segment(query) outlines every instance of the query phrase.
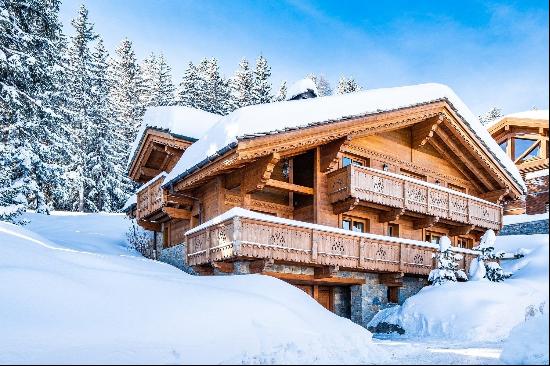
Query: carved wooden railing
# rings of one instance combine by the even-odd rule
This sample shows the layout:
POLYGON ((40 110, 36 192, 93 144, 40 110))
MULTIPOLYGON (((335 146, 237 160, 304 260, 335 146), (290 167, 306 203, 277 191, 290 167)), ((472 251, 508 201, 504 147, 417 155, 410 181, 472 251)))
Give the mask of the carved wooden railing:
MULTIPOLYGON (((437 251, 431 244, 403 239, 351 232, 318 225, 312 225, 289 219, 284 223, 267 221, 254 218, 237 216, 214 225, 188 232, 186 236, 188 265, 194 266, 208 263, 238 259, 267 259, 313 266, 325 265, 358 270, 384 272, 401 272, 409 274, 428 275, 434 264, 433 254, 437 251)), ((471 259, 475 257, 475 252, 456 248, 464 257, 459 263, 461 268, 468 270, 471 259)))
POLYGON ((502 222, 502 211, 499 205, 468 195, 432 185, 422 181, 391 173, 353 165, 349 165, 328 174, 329 199, 332 204, 353 197, 363 201, 406 210, 446 219, 487 229, 500 230, 502 222))
POLYGON ((138 220, 146 217, 162 209, 163 203, 163 195, 162 184, 164 180, 163 176, 157 178, 154 182, 152 182, 146 187, 137 192, 137 211, 136 216, 138 220))

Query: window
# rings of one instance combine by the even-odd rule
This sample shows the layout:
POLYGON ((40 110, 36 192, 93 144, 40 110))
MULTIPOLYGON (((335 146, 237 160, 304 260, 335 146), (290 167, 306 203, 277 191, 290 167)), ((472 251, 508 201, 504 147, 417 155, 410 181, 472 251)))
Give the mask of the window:
POLYGON ((448 188, 459 192, 466 193, 466 189, 463 187, 449 183, 448 186, 448 188))
POLYGON ((354 218, 348 217, 343 217, 342 222, 342 227, 343 229, 352 231, 356 232, 360 232, 364 233, 367 232, 368 227, 367 229, 368 220, 354 218))
POLYGON ((469 238, 459 237, 457 239, 457 246, 461 248, 471 249, 473 246, 473 240, 469 238))
POLYGON ((358 166, 366 166, 365 161, 364 159, 348 156, 343 156, 342 159, 342 167, 345 167, 352 164, 358 166))
POLYGON ((397 224, 388 224, 387 231, 387 236, 394 237, 399 237, 399 225, 397 224))
POLYGON ((387 289, 387 297, 388 303, 395 303, 395 304, 399 303, 399 287, 395 286, 389 286, 387 289))
POLYGON ((507 145, 508 141, 507 140, 503 142, 499 145, 504 152, 508 151, 507 150, 507 145))
POLYGON ((418 180, 425 181, 426 181, 426 176, 410 171, 402 169, 400 171, 401 174, 418 180))
POLYGON ((427 231, 426 233, 426 237, 425 241, 435 244, 440 244, 440 240, 442 236, 441 234, 427 231))
POLYGON ((540 153, 540 146, 536 140, 527 139, 521 138, 514 138, 514 159, 517 159, 523 155, 523 160, 531 159, 537 157, 540 153))

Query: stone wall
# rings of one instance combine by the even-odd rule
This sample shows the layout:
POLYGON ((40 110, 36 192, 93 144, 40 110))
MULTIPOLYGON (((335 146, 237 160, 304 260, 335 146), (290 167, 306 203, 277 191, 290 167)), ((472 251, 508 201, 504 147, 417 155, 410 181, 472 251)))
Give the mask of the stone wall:
POLYGON ((345 318, 351 319, 351 290, 349 286, 334 286, 334 301, 333 299, 334 306, 334 312, 335 314, 345 318))
POLYGON ((528 193, 526 197, 526 213, 530 215, 543 213, 547 211, 549 200, 549 176, 548 175, 539 177, 526 180, 527 191, 528 193))
POLYGON ((499 233, 499 235, 522 235, 545 234, 549 234, 549 220, 547 219, 545 220, 540 220, 536 221, 505 225, 499 233))

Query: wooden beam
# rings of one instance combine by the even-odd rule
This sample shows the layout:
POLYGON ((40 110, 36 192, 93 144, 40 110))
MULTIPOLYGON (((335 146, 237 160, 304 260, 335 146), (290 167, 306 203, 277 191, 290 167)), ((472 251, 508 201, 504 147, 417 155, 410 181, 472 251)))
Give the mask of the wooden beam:
POLYGON ((182 150, 169 146, 165 146, 164 151, 169 155, 176 155, 176 156, 181 154, 182 150))
POLYGON ((140 174, 143 175, 150 177, 154 177, 158 175, 160 172, 160 170, 147 167, 141 167, 140 170, 140 174))
POLYGON ((262 275, 267 275, 286 281, 293 283, 298 283, 324 285, 322 284, 331 285, 361 285, 366 283, 365 279, 347 278, 334 277, 319 279, 315 279, 313 275, 295 274, 291 273, 271 272, 263 272, 262 275))
POLYGON ((542 141, 541 140, 537 140, 526 150, 517 158, 514 161, 515 165, 516 164, 522 160, 528 155, 538 146, 540 146, 542 141))
POLYGON ((431 227, 438 222, 440 218, 437 216, 430 216, 422 219, 416 220, 415 220, 413 224, 413 229, 416 230, 427 228, 431 227))
POLYGON ((257 260, 251 261, 249 263, 249 270, 251 274, 256 274, 265 272, 268 267, 272 265, 273 265, 274 261, 273 259, 261 259, 257 260))
POLYGON ((314 189, 310 187, 303 186, 272 179, 268 179, 264 186, 266 186, 291 192, 299 193, 307 195, 313 195, 314 193, 314 189))
POLYGON ((169 207, 163 207, 162 211, 168 215, 171 219, 191 219, 191 211, 169 207))
POLYGON ((183 196, 176 194, 166 194, 165 198, 165 202, 170 203, 174 203, 180 205, 187 206, 191 206, 191 208, 194 204, 195 200, 189 197, 183 196))
POLYGON ((338 215, 346 212, 351 211, 358 205, 360 201, 358 198, 351 197, 345 200, 334 203, 333 204, 333 213, 338 215))
POLYGON ((443 115, 439 115, 439 116, 428 119, 422 122, 416 124, 412 126, 412 140, 413 148, 419 148, 425 145, 433 136, 435 132, 441 123, 444 119, 443 115))
POLYGON ((457 158, 449 153, 438 141, 434 139, 430 139, 429 143, 432 147, 448 161, 453 163, 454 166, 467 178, 471 178, 470 182, 477 190, 482 192, 486 190, 486 189, 476 181, 476 177, 472 177, 472 173, 468 171, 463 168, 460 162, 457 162, 457 158))
POLYGON ((394 286, 399 287, 403 286, 403 281, 404 273, 402 272, 391 272, 389 273, 379 273, 379 283, 383 285, 390 286, 394 286))
POLYGON ((400 216, 401 216, 405 213, 405 209, 403 208, 396 208, 392 209, 388 212, 384 212, 379 215, 379 222, 382 223, 394 221, 398 220, 400 216))
POLYGON ((151 222, 143 220, 138 220, 137 222, 139 226, 143 227, 144 229, 157 232, 161 232, 161 224, 151 222))
POLYGON ((464 149, 463 145, 459 146, 454 142, 456 138, 454 135, 450 136, 441 128, 435 132, 440 136, 442 140, 453 152, 456 156, 460 158, 463 163, 473 174, 477 178, 486 185, 489 190, 493 190, 497 187, 486 177, 488 176, 487 171, 482 171, 473 163, 471 158, 467 157, 463 152, 464 149))
POLYGON ((475 227, 475 225, 462 225, 464 226, 459 226, 454 228, 450 230, 448 235, 449 237, 462 235, 466 235, 470 233, 475 227))
POLYGON ((251 193, 258 190, 262 190, 270 179, 272 173, 275 166, 280 159, 280 155, 278 153, 274 153, 261 158, 247 166, 244 170, 242 176, 243 180, 241 184, 241 191, 246 194, 251 193))
POLYGON ((210 265, 204 264, 206 265, 200 265, 192 266, 192 269, 198 274, 203 276, 208 275, 214 275, 214 268, 210 265))
POLYGON ((324 266, 322 267, 315 267, 314 270, 314 278, 316 279, 329 278, 335 276, 339 270, 339 266, 324 266))
POLYGON ((350 136, 345 136, 345 137, 332 141, 320 147, 320 172, 325 173, 330 171, 337 166, 338 162, 338 154, 342 146, 350 142, 350 136))
POLYGON ((484 199, 491 202, 499 204, 505 196, 509 194, 510 190, 508 188, 492 191, 487 192, 480 195, 480 198, 484 199))
POLYGON ((223 273, 233 273, 234 271, 234 264, 231 262, 217 262, 217 261, 211 263, 212 267, 223 273))

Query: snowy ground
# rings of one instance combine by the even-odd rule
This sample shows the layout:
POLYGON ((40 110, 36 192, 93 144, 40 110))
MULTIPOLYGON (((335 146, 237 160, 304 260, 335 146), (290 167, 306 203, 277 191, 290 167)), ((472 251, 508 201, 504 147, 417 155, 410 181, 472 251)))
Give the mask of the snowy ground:
MULTIPOLYGON (((497 340, 443 336, 423 338, 412 335, 371 340, 371 334, 364 329, 327 311, 298 289, 273 278, 261 276, 201 277, 190 276, 168 265, 144 259, 126 248, 124 234, 129 222, 121 215, 81 215, 57 213, 52 216, 26 214, 31 222, 23 228, 0 222, 0 363, 265 363, 339 363, 426 364, 499 364, 503 348, 511 349, 504 336, 497 340)), ((522 274, 504 284, 526 288, 523 293, 510 292, 512 296, 523 296, 530 291, 538 294, 540 286, 533 282, 542 281, 542 286, 548 285, 548 237, 532 236, 528 238, 507 236, 500 242, 501 248, 526 247, 529 253, 523 260, 506 262, 506 266, 522 274)), ((514 331, 516 337, 525 341, 525 334, 541 335, 540 322, 536 319, 514 331)), ((515 318, 514 314, 505 313, 510 308, 501 308, 497 314, 499 318, 515 318)), ((473 298, 479 308, 495 309, 493 304, 484 304, 473 298)))

